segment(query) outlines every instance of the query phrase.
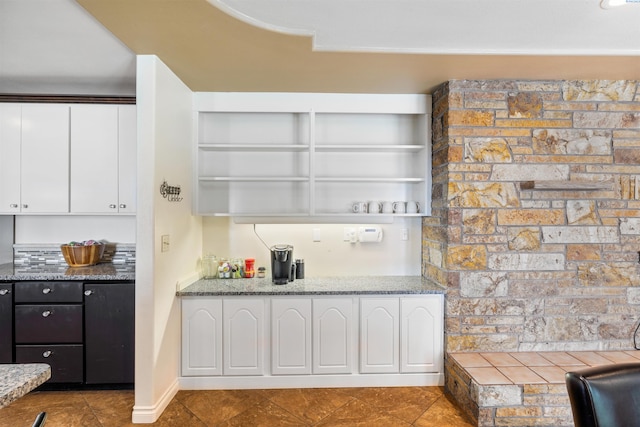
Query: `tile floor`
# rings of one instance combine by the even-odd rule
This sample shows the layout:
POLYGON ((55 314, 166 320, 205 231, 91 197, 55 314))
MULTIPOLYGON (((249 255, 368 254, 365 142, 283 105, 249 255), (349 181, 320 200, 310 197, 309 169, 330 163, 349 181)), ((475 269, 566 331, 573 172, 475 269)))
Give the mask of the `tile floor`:
MULTIPOLYGON (((391 387, 385 388, 284 389, 262 390, 231 390, 179 391, 154 426, 198 427, 229 426, 273 427, 278 426, 351 426, 383 427, 406 426, 429 427, 469 427, 473 425, 460 409, 445 395, 442 387, 391 387)), ((30 427, 37 414, 44 409, 48 415, 46 427, 74 427, 78 426, 103 427, 111 426, 116 427, 132 426, 130 419, 134 399, 132 390, 118 391, 35 391, 4 408, 0 409, 0 426, 30 427)))
POLYGON ((631 362, 636 363, 640 362, 640 351, 587 351, 559 352, 508 352, 451 353, 447 356, 452 358, 480 385, 538 384, 565 384, 564 372, 600 365, 631 362))

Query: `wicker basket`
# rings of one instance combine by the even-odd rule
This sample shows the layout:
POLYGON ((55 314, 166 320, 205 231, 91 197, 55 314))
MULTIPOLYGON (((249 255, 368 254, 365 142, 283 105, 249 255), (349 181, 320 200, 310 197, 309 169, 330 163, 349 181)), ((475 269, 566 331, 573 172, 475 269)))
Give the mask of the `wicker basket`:
POLYGON ((82 267, 95 265, 99 262, 104 252, 105 246, 104 244, 97 244, 84 246, 78 245, 70 246, 72 245, 61 245, 61 250, 65 260, 70 267, 82 267))

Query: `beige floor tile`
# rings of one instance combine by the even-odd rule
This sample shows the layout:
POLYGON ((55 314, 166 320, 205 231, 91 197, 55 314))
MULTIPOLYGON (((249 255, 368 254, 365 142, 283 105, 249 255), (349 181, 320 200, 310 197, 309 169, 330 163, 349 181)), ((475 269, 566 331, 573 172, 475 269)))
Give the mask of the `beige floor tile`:
POLYGON ((472 423, 459 407, 446 396, 442 396, 419 417, 413 424, 416 427, 472 427, 476 425, 472 423))
POLYGON ((510 355, 520 361, 523 365, 531 367, 536 366, 554 366, 554 364, 540 355, 539 353, 535 352, 511 352, 510 355))
POLYGON ((541 352, 540 354, 545 358, 556 365, 561 366, 586 366, 586 364, 565 352, 541 352))
POLYGON ((478 384, 483 385, 511 384, 513 383, 495 367, 475 367, 471 368, 466 368, 467 371, 478 384))
POLYGON ((483 357, 488 361, 495 367, 508 366, 524 366, 521 362, 512 356, 508 353, 500 352, 493 352, 489 353, 480 353, 482 357, 483 357))
POLYGON ((464 368, 477 367, 492 367, 491 363, 488 361, 478 353, 452 353, 448 356, 453 358, 460 366, 464 368))
POLYGON ((596 366, 612 364, 609 360, 593 351, 584 351, 582 352, 568 352, 568 354, 574 357, 582 362, 587 365, 592 366, 596 366))
POLYGON ((527 367, 521 366, 506 366, 502 367, 498 367, 498 370, 508 378, 515 384, 533 384, 548 383, 545 379, 536 374, 534 371, 527 367))
POLYGON ((638 363, 640 360, 629 354, 623 351, 602 351, 596 353, 600 355, 613 363, 638 363))
POLYGON ((557 366, 541 366, 539 367, 531 367, 531 371, 532 370, 538 375, 543 378, 550 383, 565 383, 565 370, 557 366))

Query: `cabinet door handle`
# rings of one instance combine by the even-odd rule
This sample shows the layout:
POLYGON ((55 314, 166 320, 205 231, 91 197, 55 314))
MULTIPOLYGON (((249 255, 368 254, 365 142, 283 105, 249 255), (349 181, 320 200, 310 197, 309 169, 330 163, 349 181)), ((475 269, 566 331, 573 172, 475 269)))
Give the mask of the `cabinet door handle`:
POLYGON ((42 355, 45 358, 47 358, 51 356, 52 355, 52 351, 46 350, 48 351, 43 352, 42 355))
POLYGON ((18 208, 18 204, 10 204, 10 208, 18 208))
POLYGON ((44 294, 48 294, 52 292, 52 289, 50 288, 43 288, 42 293, 44 294))
POLYGON ((24 204, 21 206, 25 209, 29 208, 28 207, 28 204, 24 204))
POLYGON ((110 209, 114 209, 116 208, 116 204, 110 204, 109 207, 110 209))
POLYGON ((10 291, 6 289, 2 289, 1 291, 0 289, 0 296, 2 296, 7 295, 10 291))
POLYGON ((48 317, 53 313, 49 310, 45 310, 47 311, 42 312, 42 316, 44 317, 48 317))
POLYGON ((93 291, 91 290, 85 290, 84 293, 85 296, 89 296, 93 294, 93 291))
POLYGON ((121 204, 118 206, 122 209, 126 208, 126 204, 121 204))

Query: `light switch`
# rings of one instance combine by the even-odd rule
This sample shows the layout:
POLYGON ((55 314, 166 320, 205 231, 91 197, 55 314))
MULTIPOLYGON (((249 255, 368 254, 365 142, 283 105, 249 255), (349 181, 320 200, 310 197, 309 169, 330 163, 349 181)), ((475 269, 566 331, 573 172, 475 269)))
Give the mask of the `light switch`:
POLYGON ((161 238, 161 252, 165 252, 169 251, 170 245, 170 240, 169 235, 162 235, 161 238))
POLYGON ((321 230, 318 228, 314 228, 313 231, 313 242, 320 242, 321 240, 321 230))

